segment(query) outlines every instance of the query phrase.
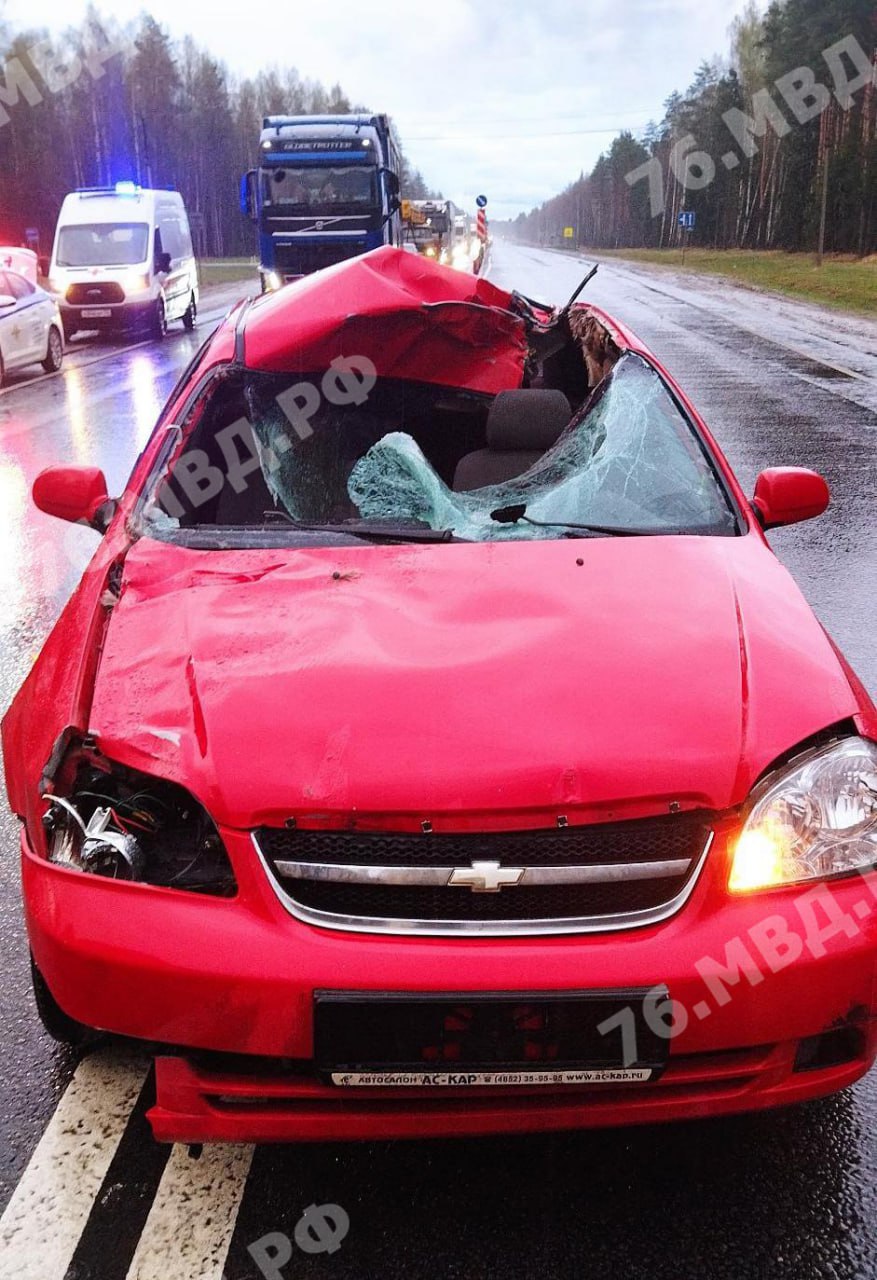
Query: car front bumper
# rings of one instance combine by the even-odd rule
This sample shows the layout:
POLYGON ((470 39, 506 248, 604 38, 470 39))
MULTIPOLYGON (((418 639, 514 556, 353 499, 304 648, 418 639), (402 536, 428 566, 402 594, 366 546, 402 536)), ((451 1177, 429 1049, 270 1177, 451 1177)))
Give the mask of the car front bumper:
POLYGON ((877 875, 853 878, 814 892, 790 891, 733 899, 727 896, 727 846, 718 840, 691 898, 678 915, 660 925, 618 934, 525 938, 466 939, 346 934, 305 925, 285 912, 254 856, 247 832, 222 832, 240 884, 236 899, 209 898, 81 875, 49 864, 23 844, 22 872, 29 936, 37 964, 63 1011, 90 1026, 160 1045, 157 1104, 150 1117, 157 1137, 168 1141, 276 1141, 439 1136, 645 1123, 753 1110, 804 1101, 842 1089, 864 1074, 877 1056, 875 969, 877 946, 877 875), (496 993, 647 990, 664 983, 684 1015, 670 1045, 669 1065, 657 1081, 643 1084, 496 1089, 346 1089, 325 1083, 312 1067, 314 991, 496 993), (840 1028, 854 1029, 853 1047, 843 1061, 795 1069, 801 1043, 840 1028))
POLYGON ((108 304, 96 304, 92 307, 73 306, 65 302, 60 305, 61 316, 66 332, 81 331, 118 332, 143 326, 149 323, 155 314, 156 300, 151 298, 143 301, 108 304), (82 313, 97 310, 109 312, 108 316, 87 316, 82 313))

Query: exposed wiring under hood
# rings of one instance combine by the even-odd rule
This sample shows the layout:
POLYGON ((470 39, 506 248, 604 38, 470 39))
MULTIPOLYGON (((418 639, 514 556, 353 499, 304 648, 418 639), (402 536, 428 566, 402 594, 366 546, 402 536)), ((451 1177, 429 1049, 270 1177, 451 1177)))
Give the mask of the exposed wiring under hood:
POLYGON ((44 819, 49 860, 58 865, 95 875, 177 889, 226 896, 236 891, 234 875, 217 828, 201 805, 183 787, 113 764, 89 749, 77 748, 72 761, 67 759, 62 776, 70 780, 56 793, 43 795, 49 807, 44 819))

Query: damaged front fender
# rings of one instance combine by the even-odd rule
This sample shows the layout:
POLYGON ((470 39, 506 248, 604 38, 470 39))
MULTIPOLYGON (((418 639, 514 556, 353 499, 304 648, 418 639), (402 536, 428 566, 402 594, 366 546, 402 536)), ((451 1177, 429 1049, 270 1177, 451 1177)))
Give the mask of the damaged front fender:
POLYGON ((23 685, 3 719, 2 738, 6 786, 10 807, 26 825, 33 846, 45 850, 41 818, 47 806, 42 798, 73 739, 87 735, 95 681, 106 628, 115 599, 111 584, 125 548, 108 540, 102 543, 54 628, 23 685))

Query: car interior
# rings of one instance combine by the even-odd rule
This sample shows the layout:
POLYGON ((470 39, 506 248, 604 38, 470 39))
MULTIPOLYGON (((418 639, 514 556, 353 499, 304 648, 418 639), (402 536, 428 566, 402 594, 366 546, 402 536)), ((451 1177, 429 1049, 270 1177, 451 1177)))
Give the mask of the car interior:
MULTIPOLYGON (((244 371, 229 373, 200 407, 186 450, 202 450, 211 465, 227 473, 229 440, 241 462, 265 452, 264 428, 271 423, 290 440, 299 474, 297 518, 305 521, 338 523, 358 517, 357 509, 348 496, 347 482, 358 461, 390 431, 410 434, 442 482, 457 493, 470 492, 522 476, 555 445, 587 397, 614 366, 621 354, 605 327, 584 310, 570 316, 568 337, 559 350, 529 364, 525 387, 501 392, 496 397, 424 383, 379 378, 365 405, 337 406, 320 397, 320 408, 310 420, 311 434, 297 440, 277 401, 291 386, 312 385, 319 393, 322 375, 280 376, 244 371)), ((180 528, 261 526, 277 505, 266 474, 250 473, 245 485, 224 484, 216 496, 194 504, 171 469, 156 497, 160 506, 181 511, 180 528)))

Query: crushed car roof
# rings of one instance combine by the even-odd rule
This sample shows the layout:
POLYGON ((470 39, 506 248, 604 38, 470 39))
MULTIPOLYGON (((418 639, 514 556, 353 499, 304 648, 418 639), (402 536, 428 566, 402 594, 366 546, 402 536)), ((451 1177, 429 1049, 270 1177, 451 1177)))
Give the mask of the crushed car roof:
POLYGON ((373 364, 378 376, 457 387, 490 394, 521 386, 528 346, 525 320, 511 310, 513 296, 487 281, 390 247, 386 247, 310 276, 255 301, 237 320, 243 343, 243 361, 249 369, 267 372, 305 374, 330 367, 337 358, 365 358, 373 364))

